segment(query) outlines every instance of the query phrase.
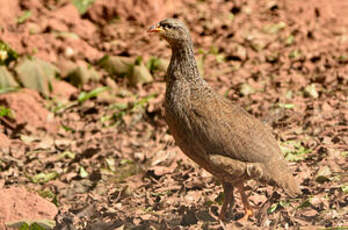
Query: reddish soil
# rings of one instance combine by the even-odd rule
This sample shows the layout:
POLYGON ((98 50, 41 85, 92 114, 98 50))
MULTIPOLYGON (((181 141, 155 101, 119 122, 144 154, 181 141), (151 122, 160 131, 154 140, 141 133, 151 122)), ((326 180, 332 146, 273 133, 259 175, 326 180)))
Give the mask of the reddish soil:
POLYGON ((77 89, 66 82, 55 83, 52 98, 43 98, 37 93, 27 89, 0 95, 0 104, 10 108, 15 114, 14 118, 0 117, 0 181, 5 185, 0 191, 0 207, 16 201, 18 193, 25 195, 25 202, 0 212, 0 228, 6 222, 22 218, 33 219, 56 219, 56 229, 176 229, 224 229, 217 217, 223 197, 221 185, 208 173, 188 159, 176 146, 163 119, 164 71, 153 71, 154 82, 132 88, 125 77, 114 77, 98 66, 98 61, 104 54, 125 56, 133 58, 141 56, 147 62, 152 56, 167 59, 171 56, 166 42, 145 33, 148 27, 162 18, 175 16, 185 21, 191 30, 197 56, 206 80, 219 92, 242 106, 253 115, 268 122, 282 147, 294 150, 290 165, 300 183, 303 194, 296 199, 291 199, 281 190, 250 181, 246 185, 256 215, 243 224, 238 221, 244 214, 238 194, 231 221, 225 225, 226 229, 299 229, 348 227, 348 179, 348 124, 348 3, 341 1, 310 0, 256 1, 251 0, 219 1, 208 0, 204 1, 182 0, 175 4, 168 0, 147 1, 97 0, 82 17, 70 1, 16 0, 8 1, 0 0, 0 38, 21 54, 35 56, 61 67, 67 61, 96 68, 102 77, 77 89), (109 86, 112 90, 82 103, 75 102, 79 94, 101 86, 109 86), (15 23, 25 10, 31 10, 31 16, 23 23, 15 23), (52 195, 44 199, 25 191, 45 192, 52 195), (38 175, 55 175, 49 179, 33 180, 38 175), (56 209, 47 200, 57 203, 59 212, 56 216, 56 209))
POLYGON ((43 198, 37 194, 32 192, 28 192, 25 188, 21 187, 12 187, 8 188, 4 188, 0 189, 0 205, 1 209, 0 216, 0 228, 5 230, 6 226, 3 224, 9 222, 14 222, 24 220, 44 220, 42 219, 52 220, 57 215, 58 211, 57 207, 52 203, 43 198))
POLYGON ((45 130, 50 133, 55 133, 58 131, 58 127, 53 115, 44 107, 44 101, 37 92, 32 90, 27 89, 23 89, 18 92, 4 94, 0 95, 0 104, 10 108, 13 113, 13 118, 7 119, 5 118, 2 120, 9 128, 14 129, 19 126, 26 126, 27 130, 31 130, 41 128, 45 130))

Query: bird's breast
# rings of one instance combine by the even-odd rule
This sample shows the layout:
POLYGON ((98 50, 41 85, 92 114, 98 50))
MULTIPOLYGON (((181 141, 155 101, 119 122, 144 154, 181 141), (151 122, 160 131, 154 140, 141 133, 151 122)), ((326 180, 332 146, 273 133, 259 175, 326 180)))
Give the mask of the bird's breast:
POLYGON ((190 90, 186 83, 181 81, 174 81, 167 84, 165 103, 165 118, 170 130, 174 137, 177 142, 182 142, 178 139, 184 139, 191 135, 192 129, 191 131, 191 126, 189 116, 191 106, 189 96, 190 98, 190 90))

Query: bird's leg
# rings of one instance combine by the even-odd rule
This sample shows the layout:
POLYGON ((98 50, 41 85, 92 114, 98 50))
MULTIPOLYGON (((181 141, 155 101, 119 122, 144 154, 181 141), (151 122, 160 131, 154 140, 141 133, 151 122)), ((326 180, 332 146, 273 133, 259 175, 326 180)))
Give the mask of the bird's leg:
POLYGON ((220 212, 219 218, 223 221, 225 221, 226 217, 226 212, 230 211, 234 203, 234 199, 233 188, 232 184, 231 184, 227 182, 223 182, 224 198, 224 202, 220 212))
POLYGON ((242 202, 244 207, 245 213, 244 217, 240 220, 243 222, 244 222, 248 220, 249 216, 251 216, 253 215, 253 211, 248 201, 248 198, 246 194, 245 193, 243 184, 238 184, 237 187, 241 195, 242 202))

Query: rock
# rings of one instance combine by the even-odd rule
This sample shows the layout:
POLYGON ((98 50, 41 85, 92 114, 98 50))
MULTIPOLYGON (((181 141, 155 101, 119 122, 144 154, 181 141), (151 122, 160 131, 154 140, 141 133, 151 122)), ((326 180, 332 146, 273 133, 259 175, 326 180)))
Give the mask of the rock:
POLYGON ((61 98, 68 100, 71 96, 72 95, 78 92, 78 89, 72 85, 67 82, 60 80, 54 79, 52 82, 52 86, 53 90, 51 95, 56 97, 61 98))
POLYGON ((10 139, 3 133, 1 132, 4 130, 1 130, 0 135, 0 149, 2 149, 2 150, 9 147, 11 143, 10 139))
POLYGON ((319 96, 319 94, 316 88, 315 84, 309 84, 311 85, 307 85, 304 89, 304 92, 305 96, 309 96, 313 98, 318 98, 319 96))
POLYGON ((332 176, 332 173, 329 167, 327 166, 323 166, 325 167, 321 167, 321 168, 316 175, 315 180, 317 180, 315 181, 319 183, 323 183, 329 181, 330 181, 330 177, 332 176))
POLYGON ((243 83, 240 87, 240 91, 239 89, 240 93, 244 96, 247 96, 255 93, 257 91, 254 88, 247 83, 243 83))
POLYGON ((60 77, 64 79, 68 77, 69 73, 70 73, 79 66, 75 63, 71 61, 66 59, 67 58, 60 58, 56 64, 58 68, 60 71, 60 77))
POLYGON ((15 80, 13 76, 7 69, 5 66, 0 66, 0 89, 5 88, 13 87, 17 87, 19 86, 17 82, 15 80))
POLYGON ((53 114, 48 111, 44 106, 44 102, 43 101, 37 92, 29 89, 21 89, 21 90, 14 92, 3 94, 0 95, 0 104, 10 108, 14 115, 14 119, 16 124, 26 124, 26 129, 33 129, 42 128, 46 130, 50 133, 55 133, 58 129, 58 124, 54 119, 53 114))
POLYGON ((128 79, 131 85, 141 84, 145 83, 152 82, 153 80, 152 76, 149 71, 141 60, 141 58, 133 59, 133 58, 117 56, 110 56, 106 55, 99 61, 99 65, 103 68, 110 74, 118 77, 122 77, 126 76, 128 79))
POLYGON ((20 15, 21 11, 20 7, 17 1, 14 1, 0 0, 0 6, 1 4, 0 11, 0 21, 2 22, 6 22, 14 20, 15 17, 20 15))
POLYGON ((153 77, 143 63, 139 64, 141 65, 135 65, 133 68, 132 75, 131 73, 128 77, 129 81, 130 84, 134 86, 138 84, 142 84, 151 82, 153 81, 153 77))
POLYGON ((134 60, 133 58, 117 56, 110 56, 106 55, 99 61, 99 65, 106 70, 109 74, 114 75, 118 76, 116 77, 121 77, 126 75, 130 73, 134 64, 134 60))
POLYGON ((118 87, 115 81, 109 77, 107 77, 105 81, 106 81, 106 85, 114 91, 117 91, 118 89, 118 87))
POLYGON ((22 187, 12 187, 8 188, 0 188, 0 205, 1 209, 0 216, 0 229, 6 229, 6 223, 24 220, 28 220, 32 221, 39 220, 53 220, 56 215, 57 215, 58 211, 57 207, 52 203, 39 196, 40 195, 28 191, 22 187))
POLYGON ((59 71, 55 66, 49 63, 36 58, 31 58, 33 59, 26 58, 17 65, 15 69, 18 75, 19 80, 21 81, 24 87, 35 90, 39 92, 45 96, 49 96, 51 91, 51 85, 52 81, 55 77, 55 76, 59 71))
POLYGON ((98 72, 92 67, 90 67, 78 66, 78 67, 73 70, 73 71, 69 73, 67 77, 71 83, 75 86, 80 86, 90 81, 96 81, 100 79, 100 76, 98 72))
POLYGON ((30 34, 37 34, 42 32, 43 30, 40 26, 39 24, 28 22, 28 24, 27 22, 25 26, 29 29, 28 30, 30 34))
POLYGON ((241 45, 240 45, 236 43, 232 45, 231 54, 234 58, 235 59, 242 61, 245 61, 247 58, 247 52, 246 48, 241 45))
POLYGON ((170 62, 168 59, 164 59, 152 57, 147 63, 146 65, 148 69, 152 72, 153 71, 160 70, 158 71, 166 72, 170 62))

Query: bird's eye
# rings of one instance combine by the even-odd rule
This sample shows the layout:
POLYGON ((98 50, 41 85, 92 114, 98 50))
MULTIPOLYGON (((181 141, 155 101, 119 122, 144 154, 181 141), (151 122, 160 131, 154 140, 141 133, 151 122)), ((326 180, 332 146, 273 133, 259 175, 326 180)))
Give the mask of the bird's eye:
POLYGON ((171 29, 172 27, 173 26, 169 24, 165 24, 162 26, 166 29, 171 29))

